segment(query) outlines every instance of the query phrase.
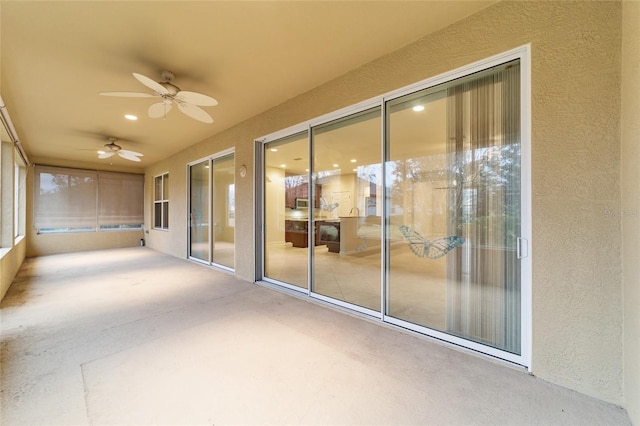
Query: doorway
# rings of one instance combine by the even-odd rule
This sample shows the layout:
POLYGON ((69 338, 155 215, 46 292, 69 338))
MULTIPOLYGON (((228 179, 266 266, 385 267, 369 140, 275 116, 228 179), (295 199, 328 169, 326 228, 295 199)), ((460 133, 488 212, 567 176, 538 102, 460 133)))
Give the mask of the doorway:
POLYGON ((189 250, 188 257, 193 260, 230 270, 234 270, 235 266, 235 193, 234 152, 226 152, 188 165, 189 181, 189 250))

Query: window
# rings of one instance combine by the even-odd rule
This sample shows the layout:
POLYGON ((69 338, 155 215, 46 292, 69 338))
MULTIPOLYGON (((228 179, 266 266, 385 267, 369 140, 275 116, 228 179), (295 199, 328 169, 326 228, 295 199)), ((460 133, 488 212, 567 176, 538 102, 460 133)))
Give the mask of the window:
POLYGON ((34 181, 34 225, 40 233, 101 231, 115 229, 141 229, 143 222, 143 204, 144 176, 139 175, 42 166, 36 166, 34 181))
POLYGON ((167 230, 169 227, 169 198, 168 194, 169 188, 169 174, 166 173, 155 177, 154 206, 154 228, 167 230))
POLYGON ((26 168, 20 156, 16 153, 14 187, 14 237, 17 237, 25 235, 26 225, 25 227, 26 207, 26 168))
POLYGON ((127 229, 140 229, 142 221, 143 209, 144 188, 142 184, 142 180, 140 175, 133 175, 118 173, 101 172, 99 175, 99 184, 98 225, 100 230, 127 229))

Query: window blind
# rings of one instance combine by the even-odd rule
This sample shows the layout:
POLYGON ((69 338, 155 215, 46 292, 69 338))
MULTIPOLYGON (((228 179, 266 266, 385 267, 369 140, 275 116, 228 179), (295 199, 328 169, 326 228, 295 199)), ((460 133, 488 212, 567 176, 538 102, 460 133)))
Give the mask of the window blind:
POLYGON ((99 209, 98 222, 100 227, 118 225, 135 226, 143 223, 143 184, 144 178, 142 175, 102 172, 98 172, 98 197, 99 209))
POLYGON ((37 165, 35 169, 34 214, 34 226, 41 231, 68 231, 107 228, 119 225, 132 226, 141 226, 143 222, 143 204, 144 176, 132 174, 95 171, 37 165))

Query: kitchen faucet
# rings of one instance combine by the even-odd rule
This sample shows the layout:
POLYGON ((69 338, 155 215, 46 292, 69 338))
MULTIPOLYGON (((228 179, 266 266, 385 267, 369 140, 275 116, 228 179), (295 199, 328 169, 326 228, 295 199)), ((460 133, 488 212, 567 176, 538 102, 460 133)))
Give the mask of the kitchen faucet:
POLYGON ((350 217, 351 216, 355 208, 356 214, 356 216, 359 216, 359 209, 356 207, 352 207, 349 213, 350 217))

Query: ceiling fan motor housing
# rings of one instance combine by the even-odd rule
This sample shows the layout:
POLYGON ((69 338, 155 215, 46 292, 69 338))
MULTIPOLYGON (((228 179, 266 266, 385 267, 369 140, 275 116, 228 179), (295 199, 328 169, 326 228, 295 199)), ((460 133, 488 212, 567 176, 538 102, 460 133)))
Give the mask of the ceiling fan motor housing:
POLYGON ((115 144, 115 140, 114 139, 110 139, 110 143, 104 145, 105 149, 115 152, 119 151, 121 148, 119 145, 115 144))
POLYGON ((165 88, 169 93, 170 96, 175 96, 181 89, 177 86, 168 81, 163 81, 165 82, 159 82, 159 84, 165 88))
POLYGON ((173 80, 175 76, 173 72, 167 71, 163 71, 162 73, 162 77, 164 81, 158 83, 161 85, 168 91, 171 96, 175 96, 181 89, 177 86, 171 83, 171 80, 173 80))

